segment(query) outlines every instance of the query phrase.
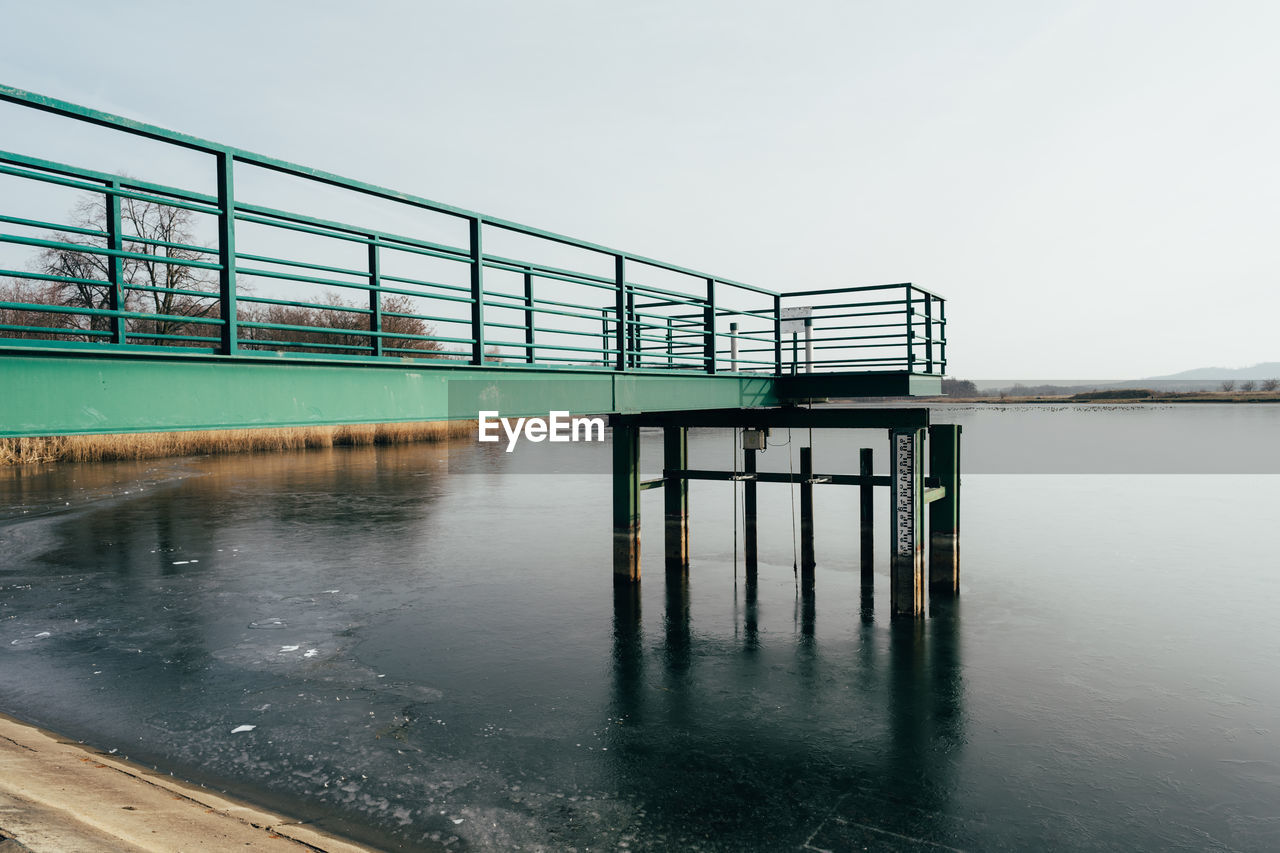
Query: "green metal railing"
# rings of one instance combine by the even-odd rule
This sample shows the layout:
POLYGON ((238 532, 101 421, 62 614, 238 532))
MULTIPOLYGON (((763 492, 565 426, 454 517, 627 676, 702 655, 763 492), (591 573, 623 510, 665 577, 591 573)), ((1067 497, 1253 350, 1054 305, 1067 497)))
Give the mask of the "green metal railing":
POLYGON ((439 366, 713 373, 724 370, 762 373, 894 371, 941 375, 947 367, 945 302, 911 283, 780 293, 296 165, 1 85, 1 101, 207 155, 211 193, 0 150, 0 176, 29 190, 2 194, 0 246, 28 253, 27 263, 0 265, 0 342, 6 347, 91 348, 96 351, 340 360, 375 363, 418 358, 439 366), (246 169, 283 176, 436 218, 458 238, 437 240, 262 204, 236 191, 246 169), (28 214, 20 200, 43 189, 71 190, 89 198, 89 215, 67 223, 28 214), (802 333, 783 333, 783 310, 798 303, 811 310, 802 333), (532 242, 538 249, 518 258, 494 247, 510 237, 532 242), (249 244, 290 245, 290 240, 313 249, 252 250, 249 244), (545 259, 559 251, 574 256, 564 263, 545 259), (181 227, 153 230, 155 221, 181 227))

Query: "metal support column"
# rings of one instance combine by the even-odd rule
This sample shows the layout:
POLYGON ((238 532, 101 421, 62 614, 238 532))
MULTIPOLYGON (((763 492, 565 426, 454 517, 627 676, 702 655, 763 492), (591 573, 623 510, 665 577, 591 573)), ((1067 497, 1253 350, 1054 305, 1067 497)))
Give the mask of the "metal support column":
POLYGON ((640 578, 640 519, 639 428, 631 425, 619 424, 613 426, 612 445, 613 469, 613 511, 614 581, 623 583, 638 582, 640 578))
POLYGON ((673 472, 683 471, 688 468, 687 443, 687 427, 664 427, 664 468, 666 472, 666 482, 664 486, 665 544, 666 565, 668 570, 688 570, 688 479, 673 472))
MULTIPOLYGON (((754 579, 758 564, 758 540, 757 481, 752 476, 744 481, 744 550, 745 562, 748 579, 754 579)), ((752 449, 743 449, 744 457, 743 474, 754 475, 757 470, 757 451, 752 449)))
POLYGON ((813 589, 815 585, 815 570, 816 564, 814 544, 813 493, 813 474, 812 447, 801 447, 800 452, 801 498, 800 509, 801 563, 801 586, 803 590, 813 589))
POLYGON ((961 426, 956 424, 941 424, 929 426, 929 471, 945 491, 944 497, 930 503, 929 512, 930 552, 929 557, 929 591, 931 596, 957 596, 959 591, 960 440, 961 426))
POLYGON ((890 431, 891 443, 891 500, 890 505, 891 533, 891 611, 893 616, 920 617, 924 611, 924 543, 920 527, 923 504, 923 473, 920 461, 924 429, 895 429, 890 431))
POLYGON ((870 481, 873 474, 873 450, 869 448, 861 448, 859 453, 860 463, 859 477, 863 478, 859 488, 860 500, 860 563, 862 584, 866 585, 874 580, 874 487, 870 481))

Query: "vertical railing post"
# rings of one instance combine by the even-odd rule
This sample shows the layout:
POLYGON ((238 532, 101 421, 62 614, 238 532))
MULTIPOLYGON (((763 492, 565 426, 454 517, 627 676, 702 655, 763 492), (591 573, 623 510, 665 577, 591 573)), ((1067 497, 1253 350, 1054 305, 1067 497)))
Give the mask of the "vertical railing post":
POLYGON ((670 370, 674 365, 674 361, 673 357, 674 353, 673 338, 673 319, 669 316, 666 320, 667 365, 670 370))
POLYGON ((931 294, 925 294, 925 337, 926 359, 926 373, 932 374, 933 370, 933 335, 932 306, 933 298, 931 294))
POLYGON ((609 314, 611 309, 607 308, 602 308, 602 343, 601 358, 602 366, 607 367, 610 362, 609 352, 612 348, 609 326, 609 314))
POLYGON ((940 366, 939 371, 941 375, 946 375, 946 335, 945 300, 939 298, 939 324, 940 366))
POLYGON ((376 237, 370 235, 368 244, 369 300, 371 341, 370 346, 372 355, 377 357, 384 355, 384 344, 382 334, 383 325, 380 276, 380 254, 376 237))
POLYGON ((478 217, 468 219, 469 231, 470 263, 471 316, 472 348, 471 363, 475 365, 484 365, 485 359, 483 265, 482 220, 478 217))
POLYGON ((774 349, 775 375, 782 375, 782 342, 781 299, 781 295, 775 295, 774 300, 774 349))
POLYGON ((738 372, 738 350, 739 350, 737 333, 738 331, 738 323, 734 322, 729 324, 730 342, 730 372, 738 372))
POLYGON ((913 338, 914 334, 913 323, 912 286, 909 282, 905 287, 906 334, 906 355, 907 369, 908 373, 913 372, 914 355, 913 352, 913 338))
POLYGON ((526 267, 523 277, 525 313, 525 324, 526 362, 531 364, 535 362, 535 318, 533 288, 533 277, 531 269, 526 267))
POLYGON ((216 153, 217 172, 217 190, 219 211, 217 228, 220 270, 219 295, 219 306, 222 322, 220 348, 221 353, 227 355, 235 354, 238 350, 238 318, 235 241, 235 202, 233 167, 234 159, 230 151, 220 151, 216 153))
POLYGON ((625 257, 618 254, 615 258, 615 274, 616 348, 616 370, 625 372, 629 361, 628 343, 629 339, 628 326, 628 304, 626 291, 625 266, 625 257))
POLYGON ((636 308, 636 298, 634 290, 627 289, 627 315, 628 319, 627 328, 629 363, 632 367, 641 367, 643 359, 643 347, 640 337, 640 320, 636 308))
MULTIPOLYGON (((120 188, 119 181, 113 180, 105 196, 107 241, 108 247, 114 253, 122 252, 123 248, 122 221, 120 199, 116 193, 120 188)), ((121 312, 125 310, 124 280, 123 259, 119 254, 110 254, 106 258, 109 287, 108 306, 112 311, 121 312)), ((117 344, 123 344, 127 342, 126 322, 124 317, 117 315, 110 318, 111 342, 117 344)))
POLYGON ((704 358, 706 365, 706 373, 716 374, 716 315, 715 280, 708 277, 706 281, 707 289, 706 304, 704 310, 704 358))

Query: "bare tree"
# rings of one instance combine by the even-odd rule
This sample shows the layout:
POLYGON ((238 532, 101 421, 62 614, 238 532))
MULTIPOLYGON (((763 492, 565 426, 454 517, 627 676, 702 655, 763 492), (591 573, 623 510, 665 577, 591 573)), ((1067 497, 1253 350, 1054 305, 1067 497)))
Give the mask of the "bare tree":
POLYGON ((1276 391, 1279 386, 1280 388, 1280 379, 1275 378, 1271 378, 1262 381, 1261 386, 1261 390, 1271 392, 1276 391))
POLYGON ((1227 392, 1232 392, 1235 388, 1235 380, 1225 380, 1221 382, 1220 387, 1222 391, 1227 392))
MULTIPOLYGON (((209 328, 209 324, 195 324, 183 318, 217 318, 219 310, 217 272, 172 261, 209 261, 212 256, 196 244, 193 212, 151 200, 121 198, 121 247, 131 255, 120 259, 120 273, 124 310, 153 316, 128 321, 129 336, 167 344, 183 343, 167 336, 196 335, 209 328)), ((104 197, 93 195, 82 198, 71 211, 70 230, 46 234, 44 239, 65 245, 46 248, 36 257, 31 271, 43 276, 56 276, 57 280, 13 281, 4 289, 7 300, 94 311, 111 309, 110 267, 113 256, 86 249, 106 249, 107 209, 104 197)), ((71 330, 104 331, 111 327, 112 317, 94 313, 83 314, 10 309, 4 320, 13 324, 71 330)), ((39 337, 76 338, 74 334, 49 333, 39 337)))
POLYGON ((1246 380, 1240 384, 1240 390, 1244 392, 1250 392, 1254 391, 1256 387, 1256 383, 1252 380, 1246 380))

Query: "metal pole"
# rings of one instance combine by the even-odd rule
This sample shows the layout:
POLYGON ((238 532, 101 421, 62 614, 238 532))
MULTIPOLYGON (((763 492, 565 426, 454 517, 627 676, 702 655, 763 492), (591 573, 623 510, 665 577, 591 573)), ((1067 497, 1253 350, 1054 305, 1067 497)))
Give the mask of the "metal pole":
POLYGON ((731 360, 730 372, 738 372, 738 339, 737 337, 738 323, 734 322, 729 325, 731 339, 730 346, 730 362, 731 360))
POLYGON ((639 428, 631 425, 615 424, 612 431, 613 484, 613 499, 614 583, 634 583, 640 581, 640 524, 639 428))
POLYGON ((812 372, 813 358, 812 319, 806 319, 804 324, 805 332, 805 349, 806 355, 805 364, 806 368, 804 372, 808 373, 812 372))
MULTIPOLYGON (((120 199, 114 192, 120 188, 119 181, 112 181, 110 187, 105 196, 107 243, 110 249, 117 252, 123 249, 122 223, 120 199)), ((125 308, 123 258, 116 253, 106 258, 108 281, 110 285, 108 305, 112 311, 123 312, 125 308)), ((126 320, 121 316, 115 316, 110 319, 111 343, 122 344, 127 342, 126 320)))
POLYGON ((813 494, 813 467, 811 447, 801 447, 800 451, 801 499, 801 585, 803 590, 812 590, 815 585, 815 570, 816 564, 814 543, 813 494))
POLYGON ((370 236, 368 246, 368 264, 370 288, 369 293, 370 325, 370 348, 373 356, 382 356, 384 347, 383 338, 381 334, 383 323, 380 287, 380 259, 378 245, 375 237, 370 236))
POLYGON ((873 450, 869 448, 861 448, 859 453, 860 461, 860 476, 864 479, 860 485, 860 538, 861 554, 860 565, 863 585, 873 582, 874 574, 874 487, 870 481, 873 474, 873 450))
POLYGON ((220 349, 223 354, 235 354, 238 349, 237 291, 235 253, 235 214, 233 168, 233 157, 228 151, 221 151, 216 154, 219 213, 217 226, 220 270, 219 308, 222 320, 220 349))
POLYGON ((774 348, 775 372, 778 376, 782 374, 782 341, 781 318, 781 295, 774 296, 774 348))
POLYGON ((482 223, 479 217, 469 219, 470 270, 471 310, 471 327, 473 340, 471 362, 475 365, 482 365, 485 360, 485 355, 483 271, 482 223))
POLYGON ((627 301, 626 296, 625 271, 625 258, 618 254, 615 258, 615 301, 616 321, 617 325, 615 330, 616 340, 616 369, 623 372, 626 368, 628 363, 627 301))
POLYGON ((706 372, 712 374, 716 373, 716 315, 715 280, 708 278, 706 282, 707 292, 706 306, 704 312, 704 356, 706 367, 706 372))
POLYGON ((523 276, 525 313, 525 324, 526 362, 531 364, 535 362, 535 318, 533 288, 533 277, 530 269, 526 269, 523 276))
POLYGON ((688 480, 675 472, 687 470, 687 427, 664 427, 664 471, 666 478, 664 489, 665 533, 665 547, 667 571, 688 569, 688 480))
MULTIPOLYGON (((746 570, 749 583, 754 581, 757 569, 758 558, 757 537, 757 483, 753 476, 744 481, 744 550, 746 570)), ((752 449, 744 449, 744 461, 743 474, 754 475, 757 470, 757 451, 752 449)))

